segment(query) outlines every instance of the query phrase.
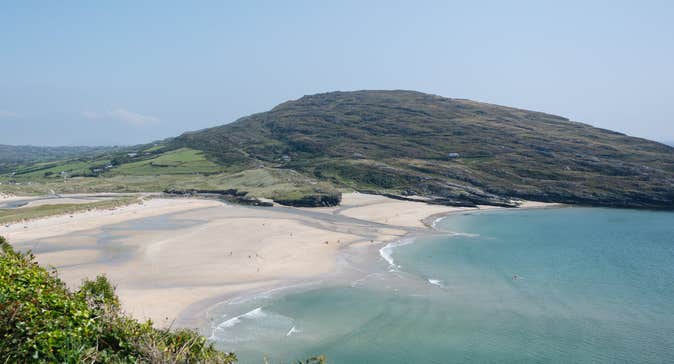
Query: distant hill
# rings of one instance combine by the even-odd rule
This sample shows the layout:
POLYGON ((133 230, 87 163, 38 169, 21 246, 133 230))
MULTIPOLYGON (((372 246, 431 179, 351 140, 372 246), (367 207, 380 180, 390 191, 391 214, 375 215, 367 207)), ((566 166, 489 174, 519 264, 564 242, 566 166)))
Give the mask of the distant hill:
POLYGON ((510 198, 607 206, 672 208, 674 204, 674 147, 571 121, 559 116, 460 99, 453 99, 411 91, 358 91, 318 94, 283 103, 269 111, 245 117, 227 125, 184 134, 171 142, 176 147, 187 147, 203 151, 220 164, 244 169, 264 165, 293 169, 317 178, 353 188, 398 194, 431 196, 456 204, 507 204, 510 198))
POLYGON ((11 193, 74 192, 80 191, 235 190, 235 196, 267 197, 292 205, 324 205, 339 202, 339 188, 346 188, 389 195, 398 198, 414 198, 419 195, 441 204, 473 206, 479 204, 514 206, 518 199, 613 207, 674 208, 674 150, 671 146, 594 127, 553 115, 460 99, 453 99, 411 91, 357 91, 318 94, 283 103, 269 111, 248 116, 226 125, 187 133, 174 138, 119 150, 83 150, 85 158, 75 150, 37 149, 25 152, 23 158, 52 158, 58 153, 78 155, 68 160, 38 164, 24 163, 12 169, 12 174, 0 175, 4 190, 11 193))
POLYGON ((88 147, 84 146, 66 147, 49 147, 27 146, 22 146, 0 145, 0 172, 10 169, 18 165, 47 161, 51 161, 90 156, 110 151, 114 149, 113 147, 88 147))

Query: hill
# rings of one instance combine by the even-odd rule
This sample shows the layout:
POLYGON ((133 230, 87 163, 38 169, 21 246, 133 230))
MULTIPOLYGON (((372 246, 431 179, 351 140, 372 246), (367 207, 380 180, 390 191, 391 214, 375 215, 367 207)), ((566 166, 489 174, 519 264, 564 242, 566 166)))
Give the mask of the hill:
POLYGON ((293 169, 339 186, 397 194, 429 196, 451 204, 509 204, 510 198, 607 206, 672 208, 674 204, 674 147, 571 121, 563 117, 460 99, 453 99, 410 91, 356 91, 319 94, 284 103, 267 112, 252 115, 223 126, 184 134, 172 141, 173 145, 201 150, 222 165, 244 169, 262 165, 293 169))
POLYGON ((109 191, 149 191, 236 190, 233 194, 272 198, 290 205, 327 205, 339 202, 339 190, 350 189, 385 194, 399 198, 428 198, 435 203, 472 206, 478 204, 514 206, 519 199, 601 206, 670 209, 674 207, 674 148, 660 143, 633 137, 548 114, 460 99, 453 99, 411 91, 357 91, 318 94, 283 103, 269 111, 248 116, 226 125, 188 133, 155 143, 57 161, 14 165, 11 176, 0 177, 5 192, 42 193, 52 190, 62 192, 109 191))
POLYGON ((45 161, 61 160, 71 158, 80 158, 94 155, 110 151, 116 149, 113 147, 88 147, 84 146, 68 147, 49 147, 27 146, 20 146, 0 145, 0 172, 8 170, 21 164, 27 164, 45 161))

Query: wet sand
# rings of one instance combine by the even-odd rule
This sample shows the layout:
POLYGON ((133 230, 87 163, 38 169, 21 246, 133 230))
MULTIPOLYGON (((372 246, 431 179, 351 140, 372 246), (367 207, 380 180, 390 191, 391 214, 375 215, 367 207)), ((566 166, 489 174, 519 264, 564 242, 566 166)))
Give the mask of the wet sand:
POLYGON ((250 207, 226 204, 212 200, 180 198, 176 199, 152 199, 143 203, 113 209, 78 213, 71 216, 58 216, 0 228, 0 232, 19 249, 33 249, 41 265, 52 265, 58 269, 60 277, 71 287, 76 288, 83 279, 105 273, 115 285, 125 310, 138 319, 151 319, 160 325, 169 325, 176 320, 182 325, 193 324, 203 310, 195 308, 217 301, 218 297, 235 295, 253 290, 266 289, 321 276, 336 271, 339 252, 349 246, 356 249, 399 239, 407 234, 427 231, 423 219, 435 214, 444 214, 468 209, 394 200, 385 197, 356 193, 344 194, 343 206, 328 208, 304 209, 284 207, 250 207))

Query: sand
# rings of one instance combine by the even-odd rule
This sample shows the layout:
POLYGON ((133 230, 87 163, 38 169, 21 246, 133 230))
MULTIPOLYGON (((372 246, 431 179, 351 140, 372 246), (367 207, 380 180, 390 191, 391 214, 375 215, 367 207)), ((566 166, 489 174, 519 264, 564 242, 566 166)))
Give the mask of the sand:
POLYGON ((475 208, 456 207, 437 205, 433 205, 420 202, 405 201, 397 200, 382 196, 357 193, 344 195, 344 199, 339 213, 345 216, 373 221, 385 224, 407 227, 425 227, 423 220, 427 217, 433 215, 474 209, 475 208))
POLYGON ((0 235, 4 236, 11 241, 25 241, 53 236, 66 235, 74 232, 81 231, 141 218, 166 214, 194 209, 222 205, 217 201, 201 199, 153 199, 120 207, 87 211, 55 216, 19 223, 13 223, 8 227, 0 226, 0 235))
POLYGON ((40 264, 56 266, 61 278, 74 289, 84 280, 104 273, 115 285, 125 310, 138 319, 151 319, 164 327, 179 318, 183 323, 191 323, 190 317, 184 317, 197 306, 221 297, 322 276, 335 271, 340 250, 346 247, 360 247, 399 239, 411 231, 425 229, 423 220, 431 215, 462 211, 467 209, 396 200, 380 196, 356 193, 344 194, 342 206, 329 208, 303 209, 279 207, 259 208, 225 204, 219 201, 192 198, 158 199, 113 209, 82 212, 70 215, 52 217, 0 228, 0 233, 20 249, 33 249, 40 264), (165 219, 158 222, 146 220, 153 217, 165 219))
POLYGON ((7 202, 21 199, 24 197, 19 197, 12 194, 11 194, 0 192, 0 202, 7 202))
POLYGON ((21 208, 25 208, 43 206, 47 205, 64 204, 83 204, 92 203, 96 202, 103 201, 110 198, 80 199, 82 198, 52 198, 50 199, 42 199, 28 202, 27 204, 20 207, 21 208))

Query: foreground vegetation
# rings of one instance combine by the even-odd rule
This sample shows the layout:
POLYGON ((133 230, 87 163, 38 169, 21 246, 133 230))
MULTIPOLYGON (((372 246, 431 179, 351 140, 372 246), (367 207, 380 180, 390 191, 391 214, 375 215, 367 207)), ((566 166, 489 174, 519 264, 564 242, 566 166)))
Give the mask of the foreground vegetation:
MULTIPOLYGON (((32 255, 16 252, 0 235, 0 363, 8 363, 218 363, 227 364, 236 362, 236 355, 219 351, 202 336, 192 330, 155 329, 151 321, 139 322, 124 315, 114 289, 103 275, 93 280, 86 280, 77 291, 70 292, 54 271, 49 272, 38 265, 32 255)), ((324 363, 324 357, 309 359, 306 363, 324 363)))
POLYGON ((77 292, 70 292, 62 281, 55 276, 55 272, 49 272, 38 266, 33 256, 15 252, 4 238, 0 237, 2 248, 0 259, 0 357, 7 363, 187 363, 203 362, 208 363, 232 363, 237 359, 233 354, 220 352, 194 331, 186 330, 171 331, 154 329, 151 322, 140 323, 123 315, 113 288, 103 275, 91 281, 85 281, 77 292))

